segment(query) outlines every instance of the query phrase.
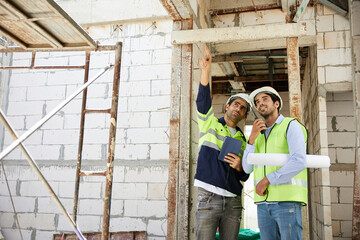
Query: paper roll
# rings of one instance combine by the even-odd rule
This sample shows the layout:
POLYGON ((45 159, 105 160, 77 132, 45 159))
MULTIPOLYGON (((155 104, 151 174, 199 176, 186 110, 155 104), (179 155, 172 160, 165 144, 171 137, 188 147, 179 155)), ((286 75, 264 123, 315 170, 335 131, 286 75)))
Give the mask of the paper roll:
MULTIPOLYGON (((249 164, 257 165, 276 166, 282 166, 289 161, 290 156, 288 155, 290 154, 270 153, 249 153, 247 157, 247 160, 249 164)), ((328 156, 322 155, 306 155, 307 164, 307 168, 326 168, 330 167, 330 159, 328 156)))

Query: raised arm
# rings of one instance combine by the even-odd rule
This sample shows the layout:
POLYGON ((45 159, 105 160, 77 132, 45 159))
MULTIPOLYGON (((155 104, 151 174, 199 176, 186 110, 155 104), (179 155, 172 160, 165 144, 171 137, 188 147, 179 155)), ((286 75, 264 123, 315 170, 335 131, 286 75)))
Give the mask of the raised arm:
POLYGON ((202 58, 200 60, 200 66, 202 70, 201 74, 201 78, 200 82, 203 86, 207 86, 209 82, 209 78, 211 65, 211 55, 210 51, 206 45, 205 46, 206 55, 202 58))

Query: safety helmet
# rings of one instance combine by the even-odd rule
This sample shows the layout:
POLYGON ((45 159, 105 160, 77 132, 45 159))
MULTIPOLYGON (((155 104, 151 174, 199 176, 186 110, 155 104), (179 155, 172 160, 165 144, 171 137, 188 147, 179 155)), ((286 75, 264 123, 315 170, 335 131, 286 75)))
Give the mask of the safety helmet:
POLYGON ((256 106, 255 101, 256 96, 260 93, 265 93, 274 95, 278 98, 280 103, 279 109, 280 111, 283 105, 282 99, 277 91, 273 88, 269 86, 264 86, 266 87, 262 87, 255 90, 250 94, 250 98, 253 105, 256 106))
POLYGON ((246 114, 248 114, 250 111, 252 104, 250 100, 249 95, 245 93, 237 93, 237 94, 230 96, 225 105, 229 104, 229 102, 233 101, 231 100, 239 99, 239 98, 245 101, 247 105, 247 110, 246 114))

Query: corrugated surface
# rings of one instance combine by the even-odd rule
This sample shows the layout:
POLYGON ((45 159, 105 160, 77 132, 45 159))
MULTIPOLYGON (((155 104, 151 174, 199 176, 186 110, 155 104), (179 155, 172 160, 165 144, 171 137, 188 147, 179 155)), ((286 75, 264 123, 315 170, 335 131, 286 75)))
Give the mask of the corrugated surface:
POLYGON ((25 49, 65 49, 83 47, 95 48, 96 44, 86 32, 77 24, 52 0, 2 0, 0 3, 0 33, 20 46, 25 49))

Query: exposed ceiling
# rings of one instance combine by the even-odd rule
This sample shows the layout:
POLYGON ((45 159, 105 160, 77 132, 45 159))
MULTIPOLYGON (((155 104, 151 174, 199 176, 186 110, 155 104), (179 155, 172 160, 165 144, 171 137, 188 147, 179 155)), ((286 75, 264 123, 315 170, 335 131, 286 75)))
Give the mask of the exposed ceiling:
MULTIPOLYGON (((219 44, 212 44, 214 51, 212 70, 212 88, 213 94, 227 94, 237 92, 250 92, 259 87, 267 85, 273 87, 279 91, 288 91, 287 58, 287 49, 278 49, 250 52, 242 52, 222 53, 219 47, 228 44, 221 43, 219 44)), ((209 17, 210 19, 219 15, 235 13, 236 14, 244 12, 257 11, 272 9, 282 9, 283 12, 290 12, 288 7, 292 4, 298 4, 303 1, 287 0, 236 0, 232 1, 214 0, 210 0, 209 17)), ((348 11, 348 5, 347 0, 321 0, 321 3, 331 8, 344 16, 348 11)), ((308 54, 308 47, 299 47, 300 63, 300 70, 302 80, 305 67, 306 58, 308 54)), ((317 1, 310 0, 308 4, 313 5, 317 1)), ((225 46, 221 49, 233 49, 225 46)))
MULTIPOLYGON (((214 94, 224 94, 238 92, 249 92, 266 85, 271 86, 280 91, 288 91, 287 58, 287 54, 286 49, 278 49, 274 50, 268 50, 248 52, 234 53, 223 55, 217 55, 213 57, 212 72, 212 90, 214 94)), ((308 47, 302 47, 299 52, 300 58, 300 73, 302 78, 304 71, 306 58, 308 54, 308 47)))
POLYGON ((0 0, 0 34, 12 41, 25 50, 60 49, 92 48, 96 47, 96 44, 88 34, 74 21, 52 0, 0 0))

